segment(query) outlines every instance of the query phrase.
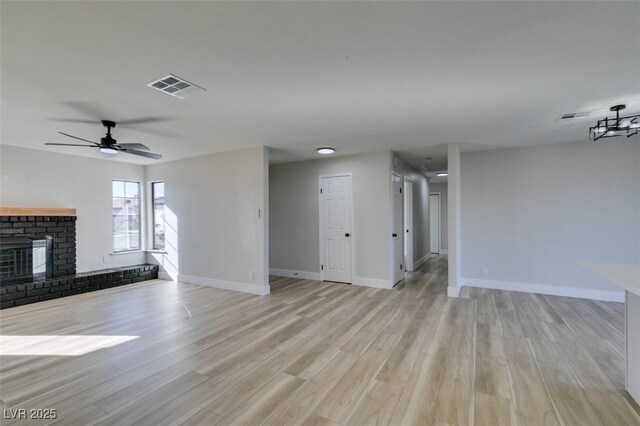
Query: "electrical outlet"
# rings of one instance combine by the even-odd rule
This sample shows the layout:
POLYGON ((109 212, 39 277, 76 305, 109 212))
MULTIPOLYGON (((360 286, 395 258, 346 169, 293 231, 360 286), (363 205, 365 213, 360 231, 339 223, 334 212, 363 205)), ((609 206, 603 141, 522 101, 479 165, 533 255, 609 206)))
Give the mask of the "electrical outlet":
POLYGON ((249 271, 249 279, 254 279, 254 271, 249 271))
POLYGON ((109 256, 103 256, 103 264, 108 264, 109 262, 109 256))
POLYGON ((489 272, 487 267, 481 267, 481 275, 483 276, 487 276, 489 272))

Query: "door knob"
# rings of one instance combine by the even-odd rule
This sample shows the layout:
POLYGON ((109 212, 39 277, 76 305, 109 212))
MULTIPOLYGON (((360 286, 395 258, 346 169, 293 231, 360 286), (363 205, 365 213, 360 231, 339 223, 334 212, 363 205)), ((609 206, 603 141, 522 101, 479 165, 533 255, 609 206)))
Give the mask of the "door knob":
POLYGON ((345 233, 345 237, 350 237, 350 233, 345 233))
POLYGON ((408 230, 407 228, 406 233, 409 233, 409 229, 408 230))

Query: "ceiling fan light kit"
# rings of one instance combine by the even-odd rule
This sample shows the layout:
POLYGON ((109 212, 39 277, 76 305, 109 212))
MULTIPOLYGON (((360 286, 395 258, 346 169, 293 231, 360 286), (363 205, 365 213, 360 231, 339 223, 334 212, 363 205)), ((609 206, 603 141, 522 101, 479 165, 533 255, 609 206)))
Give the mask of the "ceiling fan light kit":
POLYGON ((117 154, 118 150, 115 149, 110 147, 100 147, 99 149, 102 153, 110 155, 114 155, 117 154))
POLYGON ((598 121, 595 126, 589 128, 589 136, 591 140, 596 141, 603 138, 606 138, 622 136, 630 137, 640 133, 640 115, 635 115, 620 117, 620 111, 626 108, 626 105, 613 105, 609 110, 616 113, 615 118, 606 117, 603 119, 598 121))
POLYGON ((64 146, 73 146, 94 148, 98 148, 100 152, 110 156, 116 155, 119 152, 124 152, 153 159, 158 159, 162 158, 162 155, 150 152, 148 147, 143 144, 137 143, 128 143, 120 144, 111 136, 111 129, 116 127, 116 122, 109 120, 102 120, 101 122, 103 126, 107 128, 107 132, 104 137, 101 138, 99 143, 61 132, 58 132, 65 136, 79 140, 89 144, 90 145, 76 144, 50 143, 45 143, 45 145, 64 146))

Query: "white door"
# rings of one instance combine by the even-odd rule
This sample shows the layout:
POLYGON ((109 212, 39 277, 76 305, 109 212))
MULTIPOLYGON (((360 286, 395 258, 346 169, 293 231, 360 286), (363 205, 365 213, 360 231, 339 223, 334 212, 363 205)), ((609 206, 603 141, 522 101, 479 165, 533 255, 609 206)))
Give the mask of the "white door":
POLYGON ((440 253, 440 238, 441 234, 440 229, 440 214, 441 210, 440 203, 440 193, 433 193, 429 195, 430 215, 430 253, 440 253))
POLYGON ((404 183, 404 266, 406 271, 413 271, 413 264, 413 208, 412 204, 413 196, 413 191, 412 182, 408 179, 405 178, 404 183))
POLYGON ((404 229, 403 224, 404 220, 403 215, 403 205, 402 182, 402 178, 398 175, 392 173, 392 192, 393 214, 392 239, 393 251, 393 262, 392 266, 393 270, 392 277, 394 285, 404 277, 404 268, 403 261, 404 257, 403 236, 404 229))
POLYGON ((323 280, 351 283, 352 279, 351 227, 352 221, 352 190, 351 175, 340 176, 322 177, 320 181, 321 225, 321 243, 322 247, 321 258, 321 271, 323 280))

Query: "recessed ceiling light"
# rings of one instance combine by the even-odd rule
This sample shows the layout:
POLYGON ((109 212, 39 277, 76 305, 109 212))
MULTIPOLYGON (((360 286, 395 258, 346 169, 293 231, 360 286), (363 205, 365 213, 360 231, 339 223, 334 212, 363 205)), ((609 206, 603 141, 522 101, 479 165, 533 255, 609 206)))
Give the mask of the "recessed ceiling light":
POLYGON ((317 149, 317 153, 324 155, 326 155, 333 154, 335 151, 335 149, 330 147, 321 147, 317 149))
POLYGON ((448 176, 448 172, 439 172, 441 173, 437 173, 436 176, 439 177, 444 177, 448 176))
POLYGON ((204 91, 204 88, 194 84, 174 75, 171 74, 147 84, 147 86, 153 88, 162 92, 181 99, 186 97, 188 95, 198 91, 204 91))

